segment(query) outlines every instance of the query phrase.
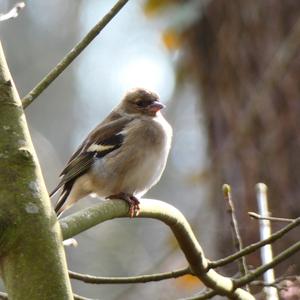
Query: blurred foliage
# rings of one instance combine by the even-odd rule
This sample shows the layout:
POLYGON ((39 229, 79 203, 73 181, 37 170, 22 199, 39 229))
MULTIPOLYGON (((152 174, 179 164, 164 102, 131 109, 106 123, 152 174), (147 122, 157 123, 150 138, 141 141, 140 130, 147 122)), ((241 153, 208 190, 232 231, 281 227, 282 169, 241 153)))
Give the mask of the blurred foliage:
POLYGON ((181 44, 181 40, 179 35, 178 35, 177 31, 171 28, 169 28, 164 31, 162 35, 162 39, 164 43, 165 46, 170 50, 175 50, 179 48, 181 44))
POLYGON ((165 9, 167 9, 170 4, 174 4, 174 1, 172 0, 149 0, 145 2, 144 10, 147 16, 153 16, 157 14, 157 12, 160 12, 164 10, 165 9))
POLYGON ((176 278, 176 283, 180 289, 184 289, 189 291, 193 289, 195 289, 200 290, 200 289, 205 287, 202 282, 198 280, 200 279, 196 277, 191 275, 186 275, 177 279, 176 278))

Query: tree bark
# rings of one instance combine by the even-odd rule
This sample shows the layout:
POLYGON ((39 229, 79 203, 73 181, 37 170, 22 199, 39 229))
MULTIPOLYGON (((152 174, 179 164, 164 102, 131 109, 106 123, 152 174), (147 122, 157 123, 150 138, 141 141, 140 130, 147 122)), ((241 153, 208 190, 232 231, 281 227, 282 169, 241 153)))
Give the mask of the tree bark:
MULTIPOLYGON (((233 184, 233 199, 237 204, 238 217, 241 222, 242 235, 246 245, 258 239, 258 229, 257 222, 250 222, 246 211, 257 211, 257 205, 255 199, 255 185, 258 181, 266 183, 270 192, 270 210, 274 216, 296 218, 300 212, 299 198, 300 192, 299 178, 300 174, 300 141, 299 137, 300 119, 299 110, 300 40, 300 2, 291 0, 283 1, 275 0, 232 1, 213 0, 201 11, 199 19, 185 31, 183 37, 188 49, 185 62, 187 63, 189 74, 193 74, 201 95, 198 99, 205 116, 209 143, 209 154, 211 158, 212 200, 223 224, 228 224, 221 192, 222 183, 233 184)), ((275 252, 283 250, 287 245, 298 241, 298 233, 289 235, 279 244, 274 245, 275 252)), ((230 237, 230 231, 222 233, 219 240, 219 248, 225 255, 233 251, 223 245, 230 237)), ((259 263, 257 256, 247 261, 254 265, 259 263)), ((300 268, 296 258, 287 263, 297 265, 298 273, 300 268)), ((287 266, 282 265, 280 271, 285 271, 287 266)), ((273 224, 274 229, 281 225, 273 224)))
POLYGON ((0 265, 3 280, 10 299, 16 300, 67 299, 73 299, 70 283, 68 275, 60 228, 55 215, 51 207, 47 191, 42 176, 39 164, 33 147, 19 96, 9 71, 0 42, 0 171, 0 254, 1 258, 0 265))

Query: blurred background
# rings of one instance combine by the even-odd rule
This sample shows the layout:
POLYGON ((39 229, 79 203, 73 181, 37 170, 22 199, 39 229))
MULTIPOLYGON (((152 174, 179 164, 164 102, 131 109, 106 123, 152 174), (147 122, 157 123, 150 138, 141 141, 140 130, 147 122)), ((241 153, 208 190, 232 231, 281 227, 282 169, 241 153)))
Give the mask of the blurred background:
MULTIPOLYGON (((49 191, 57 184, 60 171, 72 153, 91 129, 109 113, 128 89, 140 86, 156 91, 167 106, 164 112, 174 130, 173 145, 166 170, 161 180, 146 196, 168 202, 180 209, 189 221, 205 252, 209 259, 218 259, 235 251, 231 241, 231 230, 221 189, 223 183, 230 183, 233 189, 233 197, 244 245, 259 240, 258 223, 248 217, 247 211, 257 211, 254 186, 258 182, 265 182, 269 188, 269 205, 272 215, 293 218, 299 216, 300 174, 300 18, 300 2, 296 0, 251 0, 131 0, 104 30, 57 80, 25 111, 28 123, 49 191)), ((78 0, 48 1, 28 0, 19 17, 0 24, 0 35, 10 68, 21 97, 31 90, 36 84, 89 30, 110 8, 115 1, 78 0)), ((79 247, 66 249, 70 270, 102 276, 125 276, 169 271, 186 266, 186 261, 168 228, 155 220, 111 220, 77 236, 79 247)), ((74 292, 95 299, 154 299, 169 300, 193 295, 203 287, 199 281, 187 275, 181 279, 136 285, 87 285, 73 280, 74 292)), ((299 263, 296 256, 276 268, 276 276, 299 274, 299 263)), ((298 240, 299 232, 295 231, 274 245, 275 254, 298 240)), ((92 198, 83 200, 69 210, 68 214, 101 200, 92 198)), ((17 1, 0 0, 0 12, 7 12, 17 1)), ((234 264, 218 271, 232 277, 238 270, 234 264)), ((260 264, 259 255, 252 255, 246 258, 249 265, 256 266, 260 264)), ((283 225, 275 223, 272 230, 278 230, 283 225)))

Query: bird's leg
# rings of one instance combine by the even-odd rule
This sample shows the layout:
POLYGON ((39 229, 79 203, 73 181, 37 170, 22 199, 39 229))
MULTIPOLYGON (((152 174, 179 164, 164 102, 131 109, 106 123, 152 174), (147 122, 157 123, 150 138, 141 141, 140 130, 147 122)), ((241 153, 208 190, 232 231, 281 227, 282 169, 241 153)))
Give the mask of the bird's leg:
POLYGON ((139 206, 140 202, 137 197, 136 197, 132 195, 131 194, 130 198, 132 205, 131 203, 130 211, 130 215, 131 217, 138 216, 140 211, 140 207, 139 206))
POLYGON ((117 194, 116 194, 106 197, 106 199, 112 199, 110 200, 117 199, 121 199, 128 203, 130 216, 132 218, 139 215, 140 208, 139 205, 140 203, 138 199, 134 196, 133 195, 122 192, 117 194))

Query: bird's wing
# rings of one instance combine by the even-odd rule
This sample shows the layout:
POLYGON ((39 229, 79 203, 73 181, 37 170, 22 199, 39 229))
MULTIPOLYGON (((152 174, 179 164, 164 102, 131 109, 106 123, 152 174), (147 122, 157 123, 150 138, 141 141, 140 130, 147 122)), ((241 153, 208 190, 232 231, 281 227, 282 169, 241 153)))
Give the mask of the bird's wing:
POLYGON ((115 150, 121 147, 124 139, 123 129, 133 120, 126 117, 121 117, 121 118, 113 120, 109 122, 98 125, 88 136, 72 156, 66 166, 60 174, 61 180, 57 187, 53 191, 50 195, 51 196, 56 193, 59 189, 67 183, 74 182, 76 178, 88 171, 94 162, 96 158, 101 158, 115 150))

